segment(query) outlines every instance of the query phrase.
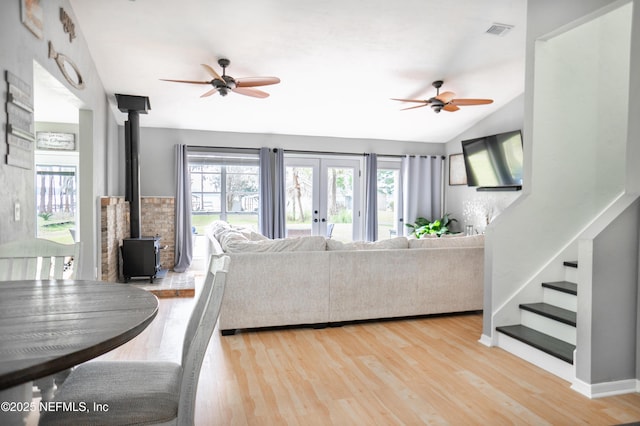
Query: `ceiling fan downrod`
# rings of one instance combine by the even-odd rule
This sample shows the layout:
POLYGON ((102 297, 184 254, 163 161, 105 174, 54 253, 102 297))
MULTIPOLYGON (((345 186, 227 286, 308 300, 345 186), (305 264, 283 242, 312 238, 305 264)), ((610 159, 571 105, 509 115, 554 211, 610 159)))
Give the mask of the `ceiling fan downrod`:
POLYGON ((442 109, 445 105, 440 99, 437 99, 437 96, 439 96, 439 90, 443 84, 443 80, 437 80, 432 83, 432 84, 436 89, 436 96, 430 99, 430 105, 432 109, 435 113, 440 113, 442 109))
POLYGON ((224 86, 218 87, 218 93, 222 96, 226 96, 229 90, 235 89, 235 81, 230 77, 226 76, 226 67, 230 65, 230 60, 225 58, 219 58, 218 63, 221 67, 223 71, 221 76, 223 85, 224 86))

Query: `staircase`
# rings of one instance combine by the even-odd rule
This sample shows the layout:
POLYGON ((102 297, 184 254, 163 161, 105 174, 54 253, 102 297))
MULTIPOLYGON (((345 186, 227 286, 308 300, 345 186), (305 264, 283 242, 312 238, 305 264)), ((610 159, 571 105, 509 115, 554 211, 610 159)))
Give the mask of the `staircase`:
POLYGON ((509 325, 497 327, 499 342, 500 347, 565 379, 571 381, 574 377, 573 363, 576 346, 577 276, 578 261, 564 262, 565 270, 565 281, 550 282, 542 283, 543 291, 543 302, 519 304, 521 316, 520 324, 509 325))

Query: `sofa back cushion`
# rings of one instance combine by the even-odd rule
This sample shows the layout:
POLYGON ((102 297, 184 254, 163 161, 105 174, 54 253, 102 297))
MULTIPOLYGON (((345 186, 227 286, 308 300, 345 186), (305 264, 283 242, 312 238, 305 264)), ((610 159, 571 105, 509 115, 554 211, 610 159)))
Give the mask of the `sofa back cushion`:
POLYGON ((409 249, 422 248, 437 248, 460 247, 484 247, 484 234, 477 234, 479 235, 452 237, 443 238, 409 239, 409 249))
POLYGON ((326 241, 324 237, 320 236, 306 236, 305 237, 278 239, 270 240, 270 239, 258 241, 239 240, 228 241, 224 246, 226 253, 265 252, 282 252, 305 251, 326 251, 326 241))
POLYGON ((336 250, 370 250, 393 249, 406 249, 410 246, 407 237, 396 237, 389 239, 381 240, 374 242, 359 241, 347 243, 331 239, 327 239, 327 250, 335 251, 336 250))

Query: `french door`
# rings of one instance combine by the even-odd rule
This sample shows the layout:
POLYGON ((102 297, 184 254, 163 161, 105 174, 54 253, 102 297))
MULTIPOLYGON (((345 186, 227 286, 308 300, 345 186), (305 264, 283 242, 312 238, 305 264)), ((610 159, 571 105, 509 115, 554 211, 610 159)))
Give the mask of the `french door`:
POLYGON ((287 236, 314 235, 327 236, 342 241, 351 241, 361 239, 361 183, 360 179, 362 163, 361 159, 325 157, 321 158, 291 155, 285 158, 286 193, 286 222, 287 236))

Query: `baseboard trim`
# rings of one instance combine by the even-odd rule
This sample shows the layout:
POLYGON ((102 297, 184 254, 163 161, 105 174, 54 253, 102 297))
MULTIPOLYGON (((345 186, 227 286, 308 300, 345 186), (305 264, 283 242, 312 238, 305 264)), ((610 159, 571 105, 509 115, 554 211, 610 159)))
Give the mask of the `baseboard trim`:
POLYGON ((589 384, 579 379, 575 379, 571 387, 574 390, 582 394, 591 399, 594 399, 624 394, 640 392, 640 380, 632 379, 593 384, 589 384))
POLYGON ((492 347, 493 346, 492 339, 491 337, 484 334, 482 334, 478 342, 488 347, 492 347))

